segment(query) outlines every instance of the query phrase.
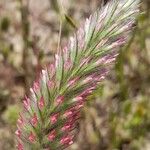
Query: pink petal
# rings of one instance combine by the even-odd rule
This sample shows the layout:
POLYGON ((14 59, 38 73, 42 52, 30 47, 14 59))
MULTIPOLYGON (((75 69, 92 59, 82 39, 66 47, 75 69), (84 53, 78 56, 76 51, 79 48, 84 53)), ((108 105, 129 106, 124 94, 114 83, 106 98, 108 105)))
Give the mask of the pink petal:
POLYGON ((36 92, 40 90, 40 86, 39 82, 34 82, 33 86, 33 90, 36 92))
POLYGON ((35 128, 36 124, 37 126, 38 120, 36 113, 34 113, 33 117, 31 119, 31 123, 35 128))
POLYGON ((64 100, 64 96, 58 96, 56 99, 56 105, 60 105, 64 100))
POLYGON ((30 134, 28 138, 31 143, 33 143, 35 141, 36 137, 31 131, 30 134))
POLYGON ((73 142, 72 138, 73 140, 73 137, 72 137, 68 135, 69 136, 65 136, 61 139, 60 143, 63 145, 71 145, 73 142))
POLYGON ((52 132, 51 130, 51 132, 48 136, 48 140, 51 141, 53 141, 56 136, 56 133, 54 129, 52 132))
POLYGON ((39 101, 38 104, 39 108, 41 109, 45 106, 44 97, 42 96, 39 101))
POLYGON ((19 150, 23 150, 23 145, 20 143, 17 144, 17 149, 19 150))
POLYGON ((15 133, 20 139, 21 135, 21 132, 18 128, 15 132, 15 133))
POLYGON ((55 115, 50 116, 50 120, 51 124, 52 124, 56 123, 58 118, 58 114, 53 114, 55 115))
POLYGON ((30 99, 29 98, 25 96, 25 99, 23 101, 24 108, 27 110, 29 110, 30 106, 30 99))

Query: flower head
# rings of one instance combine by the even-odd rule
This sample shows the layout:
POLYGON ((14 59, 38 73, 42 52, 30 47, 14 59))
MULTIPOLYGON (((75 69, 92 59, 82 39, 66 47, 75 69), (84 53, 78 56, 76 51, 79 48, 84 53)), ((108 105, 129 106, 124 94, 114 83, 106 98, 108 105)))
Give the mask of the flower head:
POLYGON ((23 147, 29 146, 32 149, 49 149, 53 150, 62 149, 72 144, 74 140, 74 136, 77 126, 81 115, 80 113, 82 108, 83 108, 88 96, 92 94, 97 87, 105 78, 114 64, 119 51, 119 47, 125 44, 127 41, 134 24, 139 11, 139 0, 125 0, 127 1, 119 0, 112 0, 107 4, 88 18, 83 26, 79 28, 76 34, 70 38, 68 45, 61 51, 55 55, 54 63, 48 66, 47 69, 43 70, 39 79, 35 82, 30 90, 31 92, 30 97, 27 97, 23 100, 24 110, 17 122, 18 128, 15 133, 17 135, 18 143, 17 150, 23 150, 23 147))

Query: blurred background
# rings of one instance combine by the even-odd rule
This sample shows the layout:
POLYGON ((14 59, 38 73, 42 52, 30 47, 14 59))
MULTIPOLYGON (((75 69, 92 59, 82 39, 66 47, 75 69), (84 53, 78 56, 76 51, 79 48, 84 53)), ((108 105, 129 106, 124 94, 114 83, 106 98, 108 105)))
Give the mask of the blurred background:
MULTIPOLYGON (((53 58, 59 43, 63 46, 66 44, 67 39, 85 19, 92 12, 101 4, 101 0, 28 0, 0 0, 0 150, 15 150, 15 138, 14 133, 16 129, 16 121, 22 106, 21 102, 24 96, 28 91, 34 79, 38 77, 40 70, 53 60, 53 58), (59 32, 61 28, 62 32, 61 41, 59 42, 59 32)), ((150 150, 150 0, 143 0, 141 7, 144 13, 138 18, 138 23, 128 44, 122 49, 112 72, 108 77, 89 99, 88 103, 82 112, 82 117, 79 128, 79 133, 76 142, 67 150, 150 150)))

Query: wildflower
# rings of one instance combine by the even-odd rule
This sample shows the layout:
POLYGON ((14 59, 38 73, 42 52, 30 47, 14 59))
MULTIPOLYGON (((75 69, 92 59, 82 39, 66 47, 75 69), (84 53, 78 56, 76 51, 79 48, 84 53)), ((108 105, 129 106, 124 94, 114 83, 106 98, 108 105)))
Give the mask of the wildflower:
POLYGON ((15 133, 19 141, 17 148, 21 150, 27 145, 30 149, 49 149, 49 147, 53 150, 62 149, 72 144, 74 140, 74 130, 77 126, 81 115, 80 111, 83 108, 87 98, 106 77, 114 64, 119 52, 119 47, 124 45, 127 41, 130 34, 129 34, 132 29, 139 11, 139 0, 131 0, 121 1, 112 0, 101 9, 97 11, 87 19, 82 27, 80 27, 76 34, 70 38, 68 45, 59 53, 55 55, 54 63, 48 66, 47 69, 43 70, 38 81, 34 82, 33 86, 30 90, 30 98, 25 96, 23 103, 25 109, 17 122, 18 129, 15 133), (37 127, 38 121, 40 123, 37 127), (42 109, 46 107, 46 109, 42 109))
POLYGON ((75 85, 75 84, 78 79, 78 77, 76 77, 76 78, 69 80, 68 87, 75 85))

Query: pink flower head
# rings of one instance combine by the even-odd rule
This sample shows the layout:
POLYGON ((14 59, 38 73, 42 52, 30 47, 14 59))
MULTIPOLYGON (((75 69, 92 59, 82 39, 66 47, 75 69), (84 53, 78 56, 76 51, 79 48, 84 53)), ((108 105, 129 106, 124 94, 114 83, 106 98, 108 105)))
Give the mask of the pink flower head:
POLYGON ((53 141, 56 136, 56 131, 54 129, 53 132, 52 130, 48 136, 48 140, 50 141, 53 141))
POLYGON ((17 145, 17 149, 19 150, 23 150, 23 145, 19 142, 17 145))
POLYGON ((58 96, 56 99, 56 105, 60 105, 64 100, 64 96, 58 96))
POLYGON ((35 141, 36 137, 33 133, 34 132, 30 132, 30 134, 28 138, 31 143, 33 143, 35 141))
POLYGON ((15 133, 20 139, 21 133, 21 132, 18 128, 15 132, 15 133))
POLYGON ((31 123, 35 128, 36 124, 37 126, 38 120, 36 113, 34 113, 33 117, 31 119, 31 123))
POLYGON ((42 95, 38 103, 39 108, 42 109, 45 105, 44 97, 42 95))
POLYGON ((69 145, 73 144, 73 137, 68 135, 63 137, 62 138, 60 141, 61 144, 64 145, 69 145))
POLYGON ((30 100, 26 95, 25 98, 23 101, 24 108, 27 110, 29 110, 30 106, 30 100))
POLYGON ((50 116, 50 120, 51 124, 52 124, 56 123, 58 118, 58 114, 52 114, 54 115, 50 116))

